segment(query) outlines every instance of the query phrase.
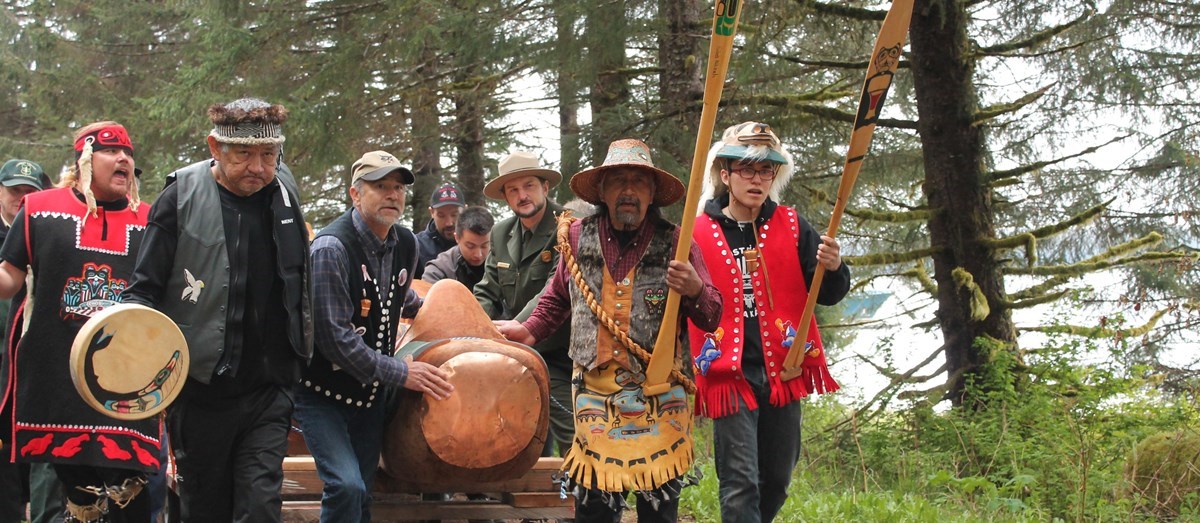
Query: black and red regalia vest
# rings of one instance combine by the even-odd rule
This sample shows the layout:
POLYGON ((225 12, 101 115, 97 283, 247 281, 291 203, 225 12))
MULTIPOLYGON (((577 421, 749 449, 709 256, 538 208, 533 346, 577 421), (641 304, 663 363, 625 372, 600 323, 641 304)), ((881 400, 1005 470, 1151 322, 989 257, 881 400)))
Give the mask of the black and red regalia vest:
POLYGON ((28 330, 16 347, 14 434, 11 458, 23 462, 45 462, 151 471, 159 469, 160 425, 157 418, 129 422, 108 417, 87 406, 77 392, 70 378, 69 354, 75 334, 90 317, 107 307, 120 303, 133 272, 135 259, 146 227, 149 205, 142 204, 136 213, 128 208, 109 212, 99 207, 93 217, 71 187, 34 193, 25 197, 25 240, 34 282, 32 312, 28 330))
POLYGON ((798 326, 808 294, 798 250, 800 222, 795 209, 780 205, 758 230, 757 245, 769 275, 773 300, 768 300, 766 275, 761 269, 751 273, 759 325, 745 325, 743 297, 743 275, 720 225, 705 213, 696 218, 693 239, 700 249, 715 286, 720 290, 723 302, 721 323, 715 333, 702 331, 689 323, 689 340, 694 361, 704 361, 706 365, 695 373, 697 414, 716 419, 739 410, 739 397, 752 411, 758 407, 754 392, 744 376, 741 355, 744 348, 744 333, 747 328, 759 329, 771 405, 781 406, 816 392, 833 392, 839 388, 828 372, 822 343, 814 317, 811 321, 808 336, 809 344, 793 347, 798 326), (792 380, 782 381, 783 363, 789 350, 801 350, 806 346, 815 356, 804 356, 802 375, 792 380))

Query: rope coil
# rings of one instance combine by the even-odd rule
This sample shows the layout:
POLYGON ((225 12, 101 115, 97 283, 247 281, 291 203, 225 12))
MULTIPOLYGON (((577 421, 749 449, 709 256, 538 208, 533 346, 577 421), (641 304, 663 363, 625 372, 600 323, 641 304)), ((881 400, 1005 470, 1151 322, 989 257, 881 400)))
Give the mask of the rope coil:
MULTIPOLYGON (((557 248, 569 272, 571 278, 584 298, 589 308, 596 316, 601 324, 618 339, 619 343, 624 347, 645 366, 651 358, 651 354, 628 336, 602 308, 583 276, 569 243, 569 230, 571 225, 576 219, 568 209, 562 213, 558 219, 557 230, 557 248)), ((689 394, 695 394, 696 390, 695 384, 690 378, 683 374, 678 365, 671 370, 670 377, 680 383, 689 394)))

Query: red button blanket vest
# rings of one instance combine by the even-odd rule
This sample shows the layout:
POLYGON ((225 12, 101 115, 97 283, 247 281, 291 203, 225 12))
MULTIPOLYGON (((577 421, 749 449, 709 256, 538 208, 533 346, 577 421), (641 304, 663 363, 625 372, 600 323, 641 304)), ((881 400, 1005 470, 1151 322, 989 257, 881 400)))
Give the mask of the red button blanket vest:
MULTIPOLYGON (((149 205, 142 205, 136 213, 132 210, 108 211, 98 207, 96 216, 88 215, 87 208, 69 187, 30 194, 25 199, 26 227, 25 241, 35 283, 32 315, 28 330, 14 351, 16 366, 10 392, 15 392, 14 433, 11 457, 22 462, 46 462, 150 471, 159 469, 159 420, 124 421, 110 418, 85 405, 70 379, 69 353, 75 334, 92 315, 121 301, 121 293, 127 288, 147 221, 149 205)), ((5 401, 13 401, 14 395, 8 392, 5 401)))
POLYGON ((772 287, 774 308, 767 296, 767 282, 761 269, 751 273, 759 316, 756 326, 744 326, 743 297, 743 275, 720 225, 705 213, 697 217, 692 239, 700 247, 714 283, 721 292, 723 303, 722 319, 716 333, 704 332, 688 322, 697 388, 695 412, 700 415, 716 419, 738 411, 738 397, 752 410, 759 408, 754 393, 744 376, 741 364, 745 328, 759 328, 772 406, 781 406, 816 392, 823 393, 836 391, 839 387, 828 371, 823 346, 814 317, 810 325, 808 342, 801 377, 785 382, 780 379, 787 351, 802 349, 792 345, 808 294, 798 251, 800 221, 794 209, 780 205, 758 230, 758 248, 772 287))

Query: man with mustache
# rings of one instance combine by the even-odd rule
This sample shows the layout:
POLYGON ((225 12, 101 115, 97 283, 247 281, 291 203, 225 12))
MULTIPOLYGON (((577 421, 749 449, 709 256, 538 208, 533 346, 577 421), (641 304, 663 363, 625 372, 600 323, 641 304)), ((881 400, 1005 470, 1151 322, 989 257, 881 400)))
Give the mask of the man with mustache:
POLYGON ((178 324, 190 348, 189 375, 180 395, 168 409, 166 423, 177 469, 183 521, 281 521, 283 465, 293 408, 292 389, 312 352, 312 312, 309 283, 308 236, 296 181, 282 160, 283 126, 288 114, 285 107, 250 97, 208 107, 207 114, 213 126, 206 139, 211 157, 168 174, 167 184, 152 208, 143 249, 126 300, 157 308, 178 324))
POLYGON ((368 152, 352 164, 349 194, 354 206, 319 232, 311 247, 315 322, 315 354, 296 389, 296 417, 324 485, 320 518, 322 522, 370 522, 371 493, 389 413, 386 398, 399 386, 427 394, 433 399, 446 399, 453 388, 445 371, 427 363, 394 359, 398 320, 413 317, 422 302, 410 288, 418 251, 412 231, 397 224, 404 211, 406 186, 415 181, 413 173, 388 152, 368 152))
MULTIPOLYGON (((602 165, 574 174, 569 185, 580 198, 599 207, 596 213, 581 220, 564 220, 559 229, 568 239, 555 273, 528 320, 497 323, 508 339, 527 344, 545 338, 569 320, 571 329, 569 354, 574 364, 576 437, 564 461, 565 480, 574 493, 576 522, 618 522, 629 492, 634 491, 639 522, 676 522, 680 490, 696 478, 688 474, 693 462, 692 412, 687 399, 688 378, 674 371, 667 392, 648 397, 644 393, 645 369, 663 320, 668 287, 681 295, 679 314, 697 325, 715 328, 721 315, 722 297, 711 281, 700 252, 693 244, 688 262, 673 260, 680 228, 662 218, 660 209, 683 198, 686 189, 678 179, 653 165, 648 146, 639 140, 626 139, 613 142, 602 165)), ((676 342, 673 369, 682 365, 682 355, 676 342)))
POLYGON ((416 235, 419 251, 418 264, 414 278, 419 279, 423 276, 425 266, 440 254, 450 249, 456 245, 455 234, 457 222, 462 211, 467 206, 459 188, 454 183, 444 183, 433 192, 430 198, 429 214, 431 218, 425 229, 416 235))
MULTIPOLYGON (((536 298, 554 272, 558 257, 555 232, 556 218, 564 209, 548 197, 549 191, 561 181, 562 175, 556 171, 542 167, 534 154, 526 151, 516 151, 499 160, 498 176, 487 183, 484 189, 485 196, 506 202, 515 215, 496 223, 491 232, 491 252, 484 267, 484 277, 473 289, 478 302, 493 320, 526 320, 536 304, 536 298)), ((565 325, 533 346, 546 362, 551 383, 550 434, 542 456, 553 456, 555 443, 560 456, 570 445, 574 431, 570 385, 571 363, 567 351, 569 328, 565 325)))
MULTIPOLYGON (((156 419, 127 421, 109 417, 87 406, 70 379, 70 350, 76 334, 88 319, 104 309, 125 300, 125 284, 134 271, 135 260, 144 238, 149 206, 140 203, 133 144, 124 126, 109 120, 86 125, 74 134, 75 161, 57 189, 27 194, 0 251, 0 298, 7 299, 25 287, 27 273, 35 277, 27 329, 10 353, 15 369, 7 391, 0 391, 0 401, 12 401, 13 432, 0 436, 19 463, 51 463, 64 489, 56 494, 65 497, 66 521, 149 521, 152 502, 144 490, 148 475, 159 468, 133 457, 135 448, 157 454, 161 447, 156 419), (89 286, 93 292, 85 296, 81 289, 89 286)), ((26 304, 17 303, 17 315, 23 315, 26 304)))
POLYGON ((840 247, 834 238, 821 235, 792 208, 775 203, 793 172, 793 159, 767 124, 748 122, 727 128, 721 141, 712 146, 705 186, 707 201, 702 215, 698 216, 693 235, 713 273, 730 275, 719 279, 725 301, 719 330, 694 325, 690 328, 691 352, 697 364, 697 412, 713 419, 715 465, 718 478, 722 522, 771 522, 785 503, 791 475, 799 456, 801 439, 801 398, 815 392, 831 392, 838 388, 829 373, 814 317, 806 340, 794 340, 815 270, 820 263, 827 271, 817 299, 819 304, 832 305, 843 299, 850 287, 850 273, 840 256, 840 247), (783 362, 789 350, 805 350, 802 376, 788 381, 782 381, 783 362))

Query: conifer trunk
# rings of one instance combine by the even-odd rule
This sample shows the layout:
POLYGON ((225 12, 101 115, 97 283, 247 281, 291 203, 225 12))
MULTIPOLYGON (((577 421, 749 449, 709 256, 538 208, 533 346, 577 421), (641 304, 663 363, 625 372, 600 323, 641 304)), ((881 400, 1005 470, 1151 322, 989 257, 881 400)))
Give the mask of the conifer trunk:
MULTIPOLYGON (((457 157, 457 182, 468 205, 480 205, 484 203, 483 188, 485 184, 484 158, 485 124, 483 116, 486 110, 487 97, 490 96, 490 90, 485 93, 483 85, 476 88, 459 92, 454 95, 455 107, 455 118, 454 139, 457 157)), ((477 72, 478 67, 466 67, 461 74, 464 78, 477 72)))
POLYGON ((441 132, 439 114, 437 109, 439 98, 435 80, 437 73, 436 50, 426 47, 423 53, 422 65, 416 68, 415 75, 420 78, 429 78, 428 82, 422 82, 413 94, 411 110, 411 119, 413 142, 413 170, 416 177, 412 197, 408 204, 413 210, 413 230, 418 232, 424 228, 430 219, 427 209, 430 196, 440 178, 441 132))
POLYGON ((702 66, 707 62, 702 47, 703 40, 698 29, 702 26, 700 21, 703 4, 700 0, 659 0, 659 15, 666 27, 658 34, 660 70, 659 79, 660 111, 670 116, 662 122, 655 134, 656 143, 649 144, 665 152, 654 159, 661 167, 685 177, 690 165, 695 143, 695 130, 699 117, 699 109, 687 110, 695 102, 703 98, 704 83, 702 66))
POLYGON ((623 108, 629 96, 629 86, 624 72, 627 34, 626 5, 625 0, 611 0, 591 5, 589 13, 586 32, 589 49, 589 64, 596 73, 589 97, 592 118, 591 149, 592 165, 600 165, 605 157, 609 143, 624 137, 624 122, 628 117, 623 108))
POLYGON ((957 0, 916 0, 910 33, 912 51, 910 55, 919 117, 918 130, 923 148, 925 175, 923 189, 930 207, 935 210, 928 223, 932 245, 941 249, 933 258, 935 279, 938 285, 938 317, 946 348, 949 397, 957 407, 975 403, 964 386, 968 377, 985 372, 991 352, 975 340, 991 338, 1015 349, 1015 330, 1008 310, 1001 306, 1005 292, 1000 263, 994 252, 980 241, 995 238, 993 194, 986 182, 984 137, 981 128, 972 122, 978 106, 966 30, 967 17, 963 3, 957 0), (984 309, 971 298, 982 295, 990 309, 982 318, 972 316, 973 309, 981 317, 984 309), (957 269, 965 270, 978 288, 964 282, 963 274, 954 275, 957 269))
MULTIPOLYGON (((557 35, 556 50, 557 54, 556 91, 560 124, 560 169, 564 177, 568 177, 582 169, 581 165, 582 153, 581 149, 580 128, 578 120, 579 102, 579 83, 577 78, 579 49, 575 28, 578 17, 575 10, 567 0, 557 0, 555 4, 555 19, 557 35)), ((568 197, 560 197, 559 202, 567 201, 568 197)), ((569 195, 569 189, 561 194, 569 195)))

